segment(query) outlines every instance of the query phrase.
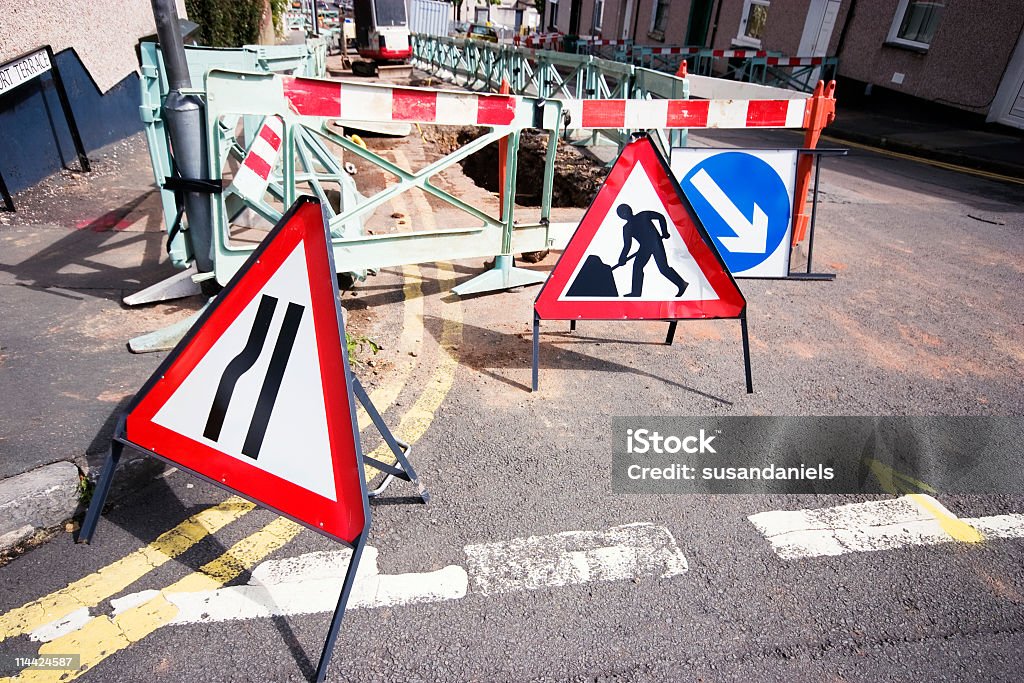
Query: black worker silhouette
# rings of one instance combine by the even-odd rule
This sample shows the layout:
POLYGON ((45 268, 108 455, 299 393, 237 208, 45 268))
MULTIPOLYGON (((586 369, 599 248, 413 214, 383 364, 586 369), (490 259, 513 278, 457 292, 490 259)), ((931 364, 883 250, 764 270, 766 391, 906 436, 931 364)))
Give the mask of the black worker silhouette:
POLYGON ((620 204, 616 210, 618 216, 626 221, 623 226, 623 248, 615 268, 621 267, 631 258, 633 259, 632 288, 625 296, 630 297, 639 297, 642 293, 644 277, 644 268, 652 256, 660 273, 673 284, 679 288, 676 297, 682 296, 689 284, 669 265, 663 241, 669 238, 668 226, 665 216, 655 211, 642 211, 635 214, 628 204, 620 204), (627 256, 634 240, 639 244, 637 251, 631 256, 627 256))

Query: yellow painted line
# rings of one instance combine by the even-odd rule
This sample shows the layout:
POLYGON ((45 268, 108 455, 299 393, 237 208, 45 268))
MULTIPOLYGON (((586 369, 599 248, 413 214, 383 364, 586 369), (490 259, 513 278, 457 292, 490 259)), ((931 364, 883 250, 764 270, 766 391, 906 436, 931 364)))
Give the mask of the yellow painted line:
POLYGON ((968 543, 976 543, 984 540, 983 535, 973 527, 944 509, 934 504, 929 496, 916 492, 923 491, 933 494, 937 493, 935 489, 926 484, 901 473, 875 459, 867 459, 866 463, 879 482, 885 492, 895 495, 906 494, 914 503, 934 517, 945 533, 955 540, 968 543))
MULTIPOLYGON (((140 578, 186 551, 202 539, 229 524, 255 508, 254 504, 234 496, 221 503, 197 513, 144 547, 59 590, 24 605, 0 616, 0 641, 23 634, 62 618, 83 607, 92 607, 122 591, 140 578)), ((403 323, 399 347, 402 357, 414 362, 396 364, 398 370, 370 394, 374 402, 383 411, 392 405, 408 381, 418 357, 423 336, 423 304, 420 269, 414 265, 403 268, 404 280, 403 323)), ((362 410, 359 416, 359 430, 364 430, 370 423, 369 417, 362 410)))
POLYGON ((921 163, 948 170, 969 174, 988 179, 1024 185, 1024 179, 981 170, 941 161, 929 159, 913 155, 897 152, 873 146, 841 139, 822 134, 821 138, 839 144, 869 151, 883 155, 921 163))
MULTIPOLYGON (((50 682, 73 680, 115 653, 125 649, 173 620, 179 609, 165 598, 169 593, 208 590, 219 588, 253 566, 299 533, 301 526, 280 517, 272 523, 239 542, 217 559, 162 590, 159 595, 114 617, 96 616, 79 629, 42 645, 39 650, 40 656, 67 653, 81 654, 82 669, 73 672, 45 670, 24 670, 14 678, 0 679, 0 683, 19 681, 50 682)), ((440 345, 441 358, 432 376, 410 410, 402 417, 397 432, 402 439, 412 443, 418 441, 428 429, 438 409, 453 386, 455 370, 458 365, 457 351, 462 338, 462 315, 460 302, 454 301, 446 312, 440 345)), ((439 264, 441 291, 447 291, 456 281, 454 268, 448 264, 439 264)), ((373 455, 385 460, 391 453, 384 444, 373 455)))
POLYGON ((983 541, 984 537, 977 529, 945 510, 935 505, 925 494, 909 494, 908 496, 914 503, 934 517, 945 533, 955 540, 967 543, 977 543, 983 541))
POLYGON ((83 607, 92 607, 123 590, 146 574, 189 549, 199 541, 237 519, 254 508, 254 504, 233 495, 218 505, 206 509, 190 517, 146 546, 59 590, 0 616, 0 641, 29 632, 43 625, 64 617, 83 607))
POLYGON ((302 527, 288 519, 278 518, 265 527, 238 542, 216 559, 164 589, 156 596, 113 617, 103 616, 94 618, 80 629, 44 644, 39 649, 39 656, 73 653, 81 655, 81 668, 74 671, 42 670, 24 670, 18 675, 5 681, 30 681, 42 683, 72 680, 79 677, 111 656, 137 642, 173 620, 179 609, 165 598, 168 593, 210 590, 218 588, 254 566, 297 535, 302 527))
MULTIPOLYGON (((404 414, 394 432, 398 438, 411 444, 419 440, 430 426, 437 412, 453 385, 458 362, 458 350, 462 337, 462 312, 460 303, 456 301, 446 306, 440 344, 440 358, 431 377, 426 382, 422 391, 412 407, 404 414)), ((446 292, 455 284, 456 278, 454 268, 448 263, 438 263, 437 267, 440 273, 440 286, 442 292, 446 292)), ((394 462, 394 458, 386 443, 382 443, 369 456, 384 462, 394 462)), ((378 472, 374 468, 366 467, 368 481, 378 472)))

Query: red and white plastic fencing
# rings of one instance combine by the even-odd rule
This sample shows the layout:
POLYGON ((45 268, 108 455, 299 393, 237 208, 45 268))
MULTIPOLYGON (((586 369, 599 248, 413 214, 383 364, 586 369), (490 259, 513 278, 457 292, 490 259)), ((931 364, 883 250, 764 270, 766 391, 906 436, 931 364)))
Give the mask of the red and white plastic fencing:
POLYGON ((276 116, 267 115, 250 145, 229 189, 246 199, 261 202, 268 186, 271 172, 279 159, 282 142, 283 130, 282 120, 276 116))
POLYGON ((534 48, 547 49, 551 47, 558 47, 564 34, 557 33, 535 34, 529 35, 522 39, 521 44, 526 47, 534 48))
MULTIPOLYGON (((532 126, 535 112, 533 98, 500 94, 495 95, 343 83, 336 81, 275 75, 275 80, 292 111, 299 115, 367 121, 404 121, 445 125, 532 126)), ((820 82, 810 98, 758 100, 717 99, 703 100, 564 100, 562 109, 570 114, 565 128, 572 130, 601 128, 642 130, 648 129, 712 128, 727 129, 756 128, 805 129, 804 148, 815 148, 823 128, 835 117, 834 81, 827 86, 820 82)), ((805 199, 809 190, 812 158, 804 155, 798 165, 793 243, 804 240, 809 222, 805 199)))
POLYGON ((804 128, 807 118, 807 99, 781 100, 727 100, 572 100, 564 102, 564 110, 569 112, 570 119, 566 125, 568 130, 593 128, 642 130, 649 129, 700 128, 804 128))
POLYGON ((642 55, 681 55, 689 57, 694 56, 718 58, 763 59, 768 66, 786 67, 809 66, 820 66, 825 63, 826 57, 788 57, 772 56, 768 51, 760 50, 723 49, 709 50, 705 48, 687 47, 638 47, 629 49, 626 53, 628 57, 632 57, 635 52, 642 55))
POLYGON ((430 123, 442 125, 470 125, 503 126, 511 125, 516 121, 517 112, 532 119, 532 112, 519 105, 519 98, 507 95, 493 95, 409 88, 371 86, 327 80, 280 76, 277 79, 292 110, 298 115, 337 118, 359 121, 396 121, 430 123))

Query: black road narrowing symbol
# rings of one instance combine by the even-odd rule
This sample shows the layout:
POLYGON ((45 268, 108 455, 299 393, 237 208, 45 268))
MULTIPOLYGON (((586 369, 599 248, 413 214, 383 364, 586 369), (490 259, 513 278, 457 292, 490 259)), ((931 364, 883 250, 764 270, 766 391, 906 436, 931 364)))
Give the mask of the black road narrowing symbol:
MULTIPOLYGON (((289 303, 284 318, 265 376, 241 451, 245 455, 254 459, 258 458, 272 411, 278 395, 284 374, 305 308, 301 304, 289 303)), ((276 297, 263 294, 246 344, 236 357, 231 360, 226 367, 217 388, 204 431, 204 437, 213 441, 219 441, 226 414, 238 380, 253 367, 261 354, 278 301, 276 297)))

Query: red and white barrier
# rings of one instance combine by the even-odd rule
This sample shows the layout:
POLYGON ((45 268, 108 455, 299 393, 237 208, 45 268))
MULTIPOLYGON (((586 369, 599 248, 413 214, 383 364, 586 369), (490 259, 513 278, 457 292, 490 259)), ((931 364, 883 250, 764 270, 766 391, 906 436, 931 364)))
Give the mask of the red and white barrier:
POLYGON ((266 116, 250 146, 233 180, 230 188, 243 198, 257 202, 262 201, 268 185, 271 172, 279 159, 282 142, 283 130, 282 120, 276 116, 266 116))
MULTIPOLYGON (((335 81, 283 76, 277 76, 283 96, 298 115, 369 121, 400 121, 452 125, 531 125, 534 113, 532 99, 510 95, 494 95, 346 83, 335 81)), ((607 129, 722 128, 806 128, 807 98, 793 99, 751 100, 723 99, 701 100, 563 100, 563 106, 570 116, 568 129, 602 128, 607 129)))
POLYGON ((705 128, 804 128, 808 99, 776 100, 727 100, 568 100, 564 106, 570 117, 566 129, 640 129, 705 128))
MULTIPOLYGON (((284 95, 294 112, 303 116, 342 118, 349 120, 386 122, 393 121, 429 123, 445 125, 476 125, 499 126, 511 125, 515 120, 519 98, 507 95, 490 95, 409 88, 371 86, 334 81, 283 76, 278 78, 284 95)), ((523 114, 532 117, 532 113, 521 107, 523 114)))
POLYGON ((794 67, 799 66, 819 66, 824 64, 825 58, 821 57, 768 57, 765 63, 770 66, 794 67))

